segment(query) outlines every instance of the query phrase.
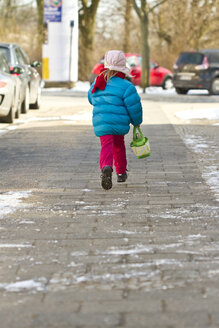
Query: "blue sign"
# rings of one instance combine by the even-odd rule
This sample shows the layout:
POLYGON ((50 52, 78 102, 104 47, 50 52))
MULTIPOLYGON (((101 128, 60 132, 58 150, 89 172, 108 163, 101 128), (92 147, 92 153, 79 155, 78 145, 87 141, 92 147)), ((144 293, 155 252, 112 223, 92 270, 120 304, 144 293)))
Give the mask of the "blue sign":
POLYGON ((44 22, 61 22, 62 20, 62 0, 44 0, 44 22))

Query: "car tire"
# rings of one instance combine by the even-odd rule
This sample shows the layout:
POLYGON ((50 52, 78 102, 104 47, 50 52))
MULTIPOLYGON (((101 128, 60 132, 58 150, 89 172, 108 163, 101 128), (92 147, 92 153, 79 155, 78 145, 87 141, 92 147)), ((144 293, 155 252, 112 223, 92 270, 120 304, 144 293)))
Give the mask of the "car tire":
POLYGON ((219 95, 219 77, 215 78, 212 82, 211 87, 209 91, 210 94, 213 95, 219 95))
POLYGON ((21 112, 21 104, 20 101, 17 107, 17 109, 15 113, 15 117, 17 120, 20 116, 21 112))
POLYGON ((25 114, 28 113, 29 109, 29 92, 30 94, 29 90, 29 86, 28 88, 27 86, 25 94, 25 98, 22 103, 21 108, 21 112, 25 114))
POLYGON ((40 109, 41 94, 41 88, 39 87, 38 89, 36 102, 32 104, 30 104, 30 108, 33 109, 40 109))
POLYGON ((175 88, 175 89, 177 93, 178 94, 182 94, 183 95, 187 94, 188 90, 186 89, 179 88, 175 88))
POLYGON ((11 124, 14 123, 15 114, 14 113, 14 109, 13 105, 12 105, 9 112, 7 116, 3 117, 1 120, 2 122, 11 124))
POLYGON ((167 77, 163 82, 162 88, 165 90, 169 90, 173 88, 173 81, 172 77, 167 77))

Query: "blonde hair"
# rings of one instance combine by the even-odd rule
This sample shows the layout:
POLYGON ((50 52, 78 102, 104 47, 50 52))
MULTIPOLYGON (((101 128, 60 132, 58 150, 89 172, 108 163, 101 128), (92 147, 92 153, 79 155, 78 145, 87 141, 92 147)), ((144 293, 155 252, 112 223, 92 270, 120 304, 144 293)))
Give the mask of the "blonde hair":
POLYGON ((118 72, 119 71, 111 70, 104 70, 104 71, 100 73, 101 76, 101 74, 103 75, 106 82, 108 82, 110 79, 111 78, 115 76, 118 72))

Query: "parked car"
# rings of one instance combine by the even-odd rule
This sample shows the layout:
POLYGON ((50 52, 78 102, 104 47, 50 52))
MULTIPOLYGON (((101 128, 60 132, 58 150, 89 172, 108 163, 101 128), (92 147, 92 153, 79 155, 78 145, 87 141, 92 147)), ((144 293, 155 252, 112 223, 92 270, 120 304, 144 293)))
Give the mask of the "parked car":
POLYGON ((41 78, 39 74, 35 68, 40 66, 40 64, 37 60, 30 64, 29 58, 23 49, 19 45, 15 44, 10 44, 0 43, 0 53, 3 53, 8 63, 13 71, 13 67, 20 67, 20 74, 17 73, 22 83, 21 102, 21 109, 22 113, 27 113, 30 108, 40 109, 41 83, 41 78))
MULTIPOLYGON (((165 68, 160 66, 155 62, 151 60, 150 63, 150 85, 153 86, 160 86, 164 88, 165 89, 169 89, 173 87, 172 80, 172 72, 169 70, 165 68)), ((130 69, 131 75, 132 76, 131 80, 134 85, 140 85, 141 83, 142 58, 139 54, 125 53, 126 59, 127 59, 127 63, 130 69)), ((89 79, 91 84, 92 84, 98 74, 99 75, 104 69, 104 57, 102 57, 98 63, 94 66, 89 79)))
POLYGON ((205 50, 181 52, 174 66, 174 70, 173 83, 177 93, 180 94, 186 94, 189 90, 194 89, 207 89, 210 94, 219 95, 219 49, 207 49, 205 50))
POLYGON ((0 121, 8 123, 13 123, 15 117, 18 118, 20 114, 21 102, 21 81, 17 76, 13 76, 12 73, 15 74, 20 73, 20 67, 15 67, 11 71, 9 67, 4 56, 0 52, 0 121))

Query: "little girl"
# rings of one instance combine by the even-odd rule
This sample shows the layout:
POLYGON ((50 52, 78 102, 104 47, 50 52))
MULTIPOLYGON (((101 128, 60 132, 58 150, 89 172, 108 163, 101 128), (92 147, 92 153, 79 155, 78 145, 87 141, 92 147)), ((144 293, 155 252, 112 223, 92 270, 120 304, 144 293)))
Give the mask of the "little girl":
POLYGON ((117 175, 117 182, 125 182, 127 178, 127 169, 126 150, 124 140, 124 135, 128 133, 130 128, 130 123, 134 126, 139 126, 142 122, 142 108, 140 98, 135 87, 132 83, 125 79, 126 75, 130 75, 130 71, 126 65, 126 59, 123 51, 113 50, 105 53, 104 66, 105 70, 98 76, 92 85, 88 93, 88 101, 94 106, 93 111, 93 122, 94 132, 100 139, 101 147, 100 156, 101 182, 102 187, 107 190, 112 188, 112 183, 113 161, 117 175))

